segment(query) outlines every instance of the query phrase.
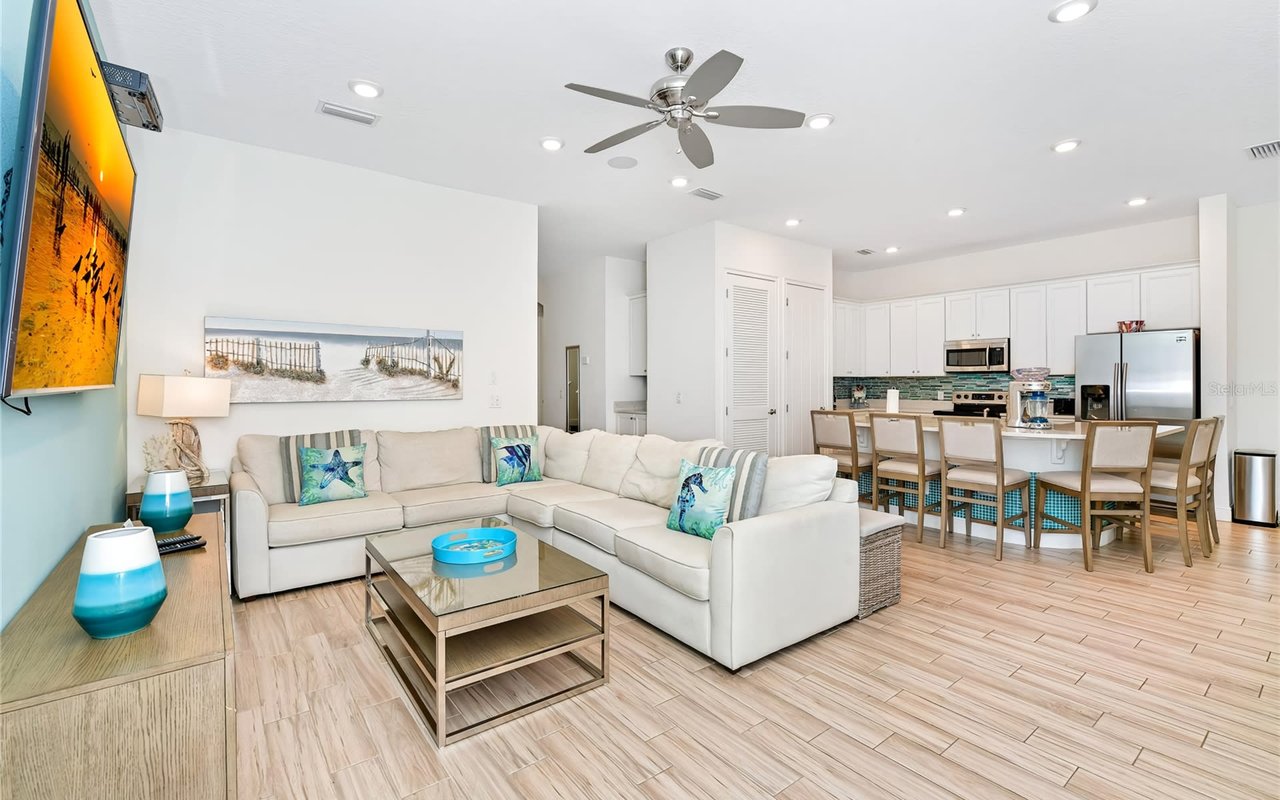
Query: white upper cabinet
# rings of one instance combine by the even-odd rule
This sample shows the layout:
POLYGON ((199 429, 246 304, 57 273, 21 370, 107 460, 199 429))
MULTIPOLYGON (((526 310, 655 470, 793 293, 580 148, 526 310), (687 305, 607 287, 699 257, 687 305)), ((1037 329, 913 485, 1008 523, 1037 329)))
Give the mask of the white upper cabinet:
POLYGON ((920 298, 916 303, 916 375, 941 376, 945 374, 944 345, 945 341, 944 304, 942 297, 920 298))
POLYGON ((1042 285, 1015 287, 1009 293, 1010 325, 1010 367, 1015 368, 1047 366, 1046 315, 1046 287, 1042 285))
POLYGON ((866 376, 886 376, 891 374, 890 367, 890 306, 882 303, 863 306, 863 332, 864 372, 866 376))
POLYGON ((1103 276, 1087 279, 1087 333, 1117 333, 1117 321, 1141 319, 1140 286, 1140 273, 1103 276))
POLYGON ((1200 327, 1198 267, 1193 267, 1179 268, 1141 272, 1141 318, 1145 321, 1147 330, 1190 328, 1200 327))
POLYGON ((945 331, 947 340, 1010 338, 1010 295, 1008 289, 993 289, 974 292, 949 295, 945 297, 945 331))
POLYGON ((890 309, 890 374, 898 376, 912 375, 916 374, 917 338, 917 317, 915 300, 892 302, 890 309))
POLYGON ((833 376, 861 376, 864 370, 864 335, 863 310, 860 305, 843 301, 835 301, 833 305, 833 376))
MULTIPOLYGON (((1044 365, 1049 366, 1052 374, 1075 374, 1075 337, 1088 333, 1086 309, 1086 282, 1081 280, 1051 283, 1045 286, 1045 337, 1047 361, 1044 365)), ((1011 339, 1011 345, 1016 347, 1016 339, 1011 339)))
POLYGON ((629 372, 630 376, 647 376, 647 295, 637 295, 629 298, 629 327, 628 352, 629 372))

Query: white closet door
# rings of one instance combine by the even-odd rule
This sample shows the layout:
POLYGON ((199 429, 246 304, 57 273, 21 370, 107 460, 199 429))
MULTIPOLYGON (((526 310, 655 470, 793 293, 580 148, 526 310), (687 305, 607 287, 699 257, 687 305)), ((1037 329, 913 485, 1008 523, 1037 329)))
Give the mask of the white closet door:
POLYGON ((757 450, 779 456, 777 426, 777 401, 773 389, 773 345, 777 337, 777 321, 774 280, 729 274, 728 294, 726 372, 726 415, 725 441, 729 446, 757 450))
POLYGON ((788 283, 786 287, 784 338, 785 443, 784 448, 787 454, 813 453, 811 410, 829 408, 832 404, 830 379, 826 370, 828 346, 825 293, 820 289, 788 283))

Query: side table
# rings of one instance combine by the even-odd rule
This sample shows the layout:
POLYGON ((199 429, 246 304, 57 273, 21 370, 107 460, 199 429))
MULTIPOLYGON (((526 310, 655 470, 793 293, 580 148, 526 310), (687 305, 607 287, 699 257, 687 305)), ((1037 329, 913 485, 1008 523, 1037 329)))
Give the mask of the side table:
MULTIPOLYGON (((229 512, 230 490, 228 473, 224 470, 210 470, 208 479, 200 485, 190 486, 195 514, 208 513, 217 513, 219 520, 219 529, 223 537, 224 560, 227 572, 229 591, 234 592, 231 582, 231 548, 229 526, 229 512)), ((130 483, 130 487, 125 497, 125 512, 128 519, 137 521, 146 478, 146 474, 130 483)))

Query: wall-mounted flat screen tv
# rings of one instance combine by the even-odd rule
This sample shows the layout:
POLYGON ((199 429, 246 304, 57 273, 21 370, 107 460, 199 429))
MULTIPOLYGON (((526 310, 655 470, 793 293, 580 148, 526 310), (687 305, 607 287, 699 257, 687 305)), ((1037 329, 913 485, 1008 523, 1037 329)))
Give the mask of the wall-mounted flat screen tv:
POLYGON ((35 98, 19 128, 25 146, 14 178, 16 222, 10 256, 10 284, 5 295, 3 357, 0 363, 0 395, 23 396, 104 388, 114 385, 119 344, 135 180, 135 173, 82 9, 76 0, 45 0, 36 11, 43 12, 43 24, 27 85, 35 98))

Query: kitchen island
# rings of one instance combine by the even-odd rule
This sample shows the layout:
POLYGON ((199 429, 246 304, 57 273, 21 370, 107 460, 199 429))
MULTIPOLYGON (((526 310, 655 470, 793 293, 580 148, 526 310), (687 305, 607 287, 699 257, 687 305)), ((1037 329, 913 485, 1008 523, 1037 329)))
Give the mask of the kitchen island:
MULTIPOLYGON (((1027 471, 1032 475, 1032 505, 1034 510, 1038 488, 1036 474, 1050 471, 1079 471, 1083 460, 1083 452, 1089 421, 1055 422, 1053 429, 1037 430, 1004 426, 1002 433, 1005 467, 1027 471)), ((1043 529, 1041 548, 1080 549, 1080 537, 1048 522, 1043 529)), ((928 413, 919 413, 923 423, 926 458, 939 461, 938 417, 928 413)), ((1079 505, 1074 499, 1054 493, 1048 497, 1048 514, 1079 522, 1079 505)), ((869 410, 857 409, 843 411, 854 416, 859 452, 871 453, 869 410)), ((993 540, 996 534, 991 509, 974 506, 973 536, 993 540)), ((1005 529, 1005 544, 1025 545, 1023 533, 1015 529, 1005 529)), ((1017 514, 1020 510, 1020 497, 1012 493, 1005 498, 1006 514, 1017 514)), ((1185 430, 1179 425, 1159 425, 1156 434, 1157 438, 1172 436, 1185 430)), ((940 485, 935 481, 929 487, 927 505, 936 502, 940 496, 940 485)), ((937 530, 940 518, 935 514, 926 514, 925 526, 937 530)), ((915 521, 914 503, 908 497, 908 506, 903 512, 910 523, 915 521)), ((866 470, 861 482, 861 491, 870 492, 870 471, 866 470)), ((1114 539, 1113 531, 1103 532, 1102 543, 1107 544, 1114 539)), ((958 523, 955 530, 963 531, 963 523, 958 523)))

